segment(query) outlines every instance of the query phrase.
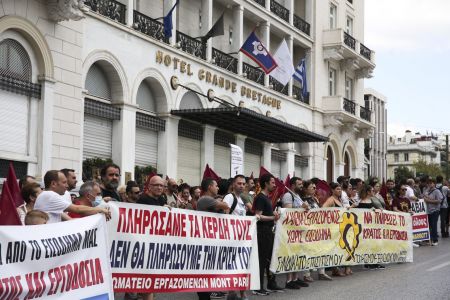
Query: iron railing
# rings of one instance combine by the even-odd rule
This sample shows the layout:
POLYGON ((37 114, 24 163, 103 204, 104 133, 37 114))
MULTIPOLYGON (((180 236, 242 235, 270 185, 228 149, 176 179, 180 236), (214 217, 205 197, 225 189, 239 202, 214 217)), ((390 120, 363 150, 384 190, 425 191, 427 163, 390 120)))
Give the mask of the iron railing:
POLYGON ((214 64, 226 70, 234 73, 237 74, 238 64, 238 59, 234 57, 215 48, 212 48, 212 57, 214 64))
POLYGON ((260 68, 254 67, 251 65, 244 62, 243 63, 243 73, 246 74, 246 78, 262 85, 264 85, 264 70, 263 72, 260 68))
POLYGON ((352 114, 355 115, 356 106, 355 102, 346 98, 342 99, 344 100, 343 105, 343 109, 347 112, 352 114))
POLYGON ((254 2, 255 2, 264 7, 265 7, 265 0, 254 0, 254 2))
POLYGON ((293 96, 298 100, 306 104, 310 104, 309 97, 309 91, 306 95, 306 97, 305 98, 302 94, 302 88, 297 86, 293 86, 292 89, 293 89, 292 92, 293 96))
POLYGON ((118 1, 112 0, 85 0, 85 4, 90 7, 91 10, 123 24, 125 24, 126 6, 118 1))
POLYGON ((272 87, 273 90, 283 94, 288 95, 288 84, 284 85, 277 80, 271 76, 269 76, 269 84, 273 86, 272 87))
POLYGON ((361 106, 360 109, 360 118, 369 122, 371 122, 371 112, 368 108, 361 106))
POLYGON ((203 59, 206 60, 206 43, 204 43, 192 37, 181 32, 177 31, 176 35, 177 43, 181 50, 195 56, 203 59))
POLYGON ((271 0, 270 3, 270 11, 282 19, 287 22, 289 22, 289 10, 282 5, 275 1, 276 0, 271 0))
POLYGON ((366 59, 371 60, 371 53, 372 51, 367 47, 361 43, 360 44, 360 54, 366 58, 366 59))
POLYGON ((133 18, 133 27, 137 30, 151 37, 169 44, 169 39, 165 37, 164 30, 164 25, 161 23, 137 11, 134 11, 133 18))
POLYGON ((308 35, 310 35, 310 24, 308 23, 304 20, 298 16, 294 14, 293 23, 294 27, 295 27, 308 35))
POLYGON ((351 35, 346 32, 344 32, 344 42, 346 45, 354 50, 355 50, 356 46, 356 39, 351 36, 351 35))

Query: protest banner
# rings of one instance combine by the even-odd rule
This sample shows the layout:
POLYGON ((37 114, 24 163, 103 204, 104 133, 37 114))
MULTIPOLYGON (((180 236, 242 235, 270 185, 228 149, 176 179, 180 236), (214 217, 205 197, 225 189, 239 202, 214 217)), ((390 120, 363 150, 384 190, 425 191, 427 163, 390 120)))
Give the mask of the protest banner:
POLYGON ((27 226, 0 226, 0 299, 33 299, 37 298, 52 299, 114 299, 112 288, 110 266, 107 249, 106 221, 103 215, 96 215, 81 219, 65 222, 45 225, 27 226))
POLYGON ((413 241, 416 242, 425 241, 430 240, 430 232, 428 220, 428 216, 426 212, 426 202, 422 199, 420 199, 416 202, 411 202, 411 208, 414 213, 412 217, 413 229, 413 241))
POLYGON ((233 177, 240 174, 242 175, 243 173, 243 161, 244 163, 243 157, 243 153, 242 149, 238 146, 233 144, 230 144, 231 150, 231 168, 230 173, 232 178, 233 177))
POLYGON ((283 209, 279 220, 276 225, 275 240, 271 262, 270 270, 275 273, 285 273, 324 267, 347 266, 362 264, 383 264, 401 262, 412 262, 412 236, 411 215, 409 214, 361 209, 323 208, 306 211, 302 209, 283 209))
POLYGON ((209 213, 147 205, 143 205, 114 202, 110 203, 112 219, 108 224, 110 240, 110 256, 114 291, 146 293, 151 292, 181 292, 238 290, 259 289, 259 275, 256 227, 256 217, 241 217, 224 214, 209 213))

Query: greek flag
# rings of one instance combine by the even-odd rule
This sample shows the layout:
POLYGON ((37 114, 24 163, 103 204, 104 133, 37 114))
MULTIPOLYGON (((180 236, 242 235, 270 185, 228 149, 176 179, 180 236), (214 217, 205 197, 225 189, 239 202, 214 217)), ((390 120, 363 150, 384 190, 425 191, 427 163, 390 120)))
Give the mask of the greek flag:
POLYGON ((306 72, 305 59, 302 59, 298 66, 296 67, 295 72, 293 75, 294 79, 298 80, 302 85, 302 97, 305 98, 306 98, 308 93, 307 89, 306 72))

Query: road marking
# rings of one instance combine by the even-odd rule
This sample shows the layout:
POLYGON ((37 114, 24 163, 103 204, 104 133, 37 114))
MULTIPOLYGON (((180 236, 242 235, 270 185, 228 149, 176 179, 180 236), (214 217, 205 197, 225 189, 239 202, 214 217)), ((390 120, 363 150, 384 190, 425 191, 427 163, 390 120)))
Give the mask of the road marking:
POLYGON ((445 262, 447 263, 443 263, 427 270, 428 272, 435 271, 442 268, 447 266, 450 265, 450 262, 445 262))

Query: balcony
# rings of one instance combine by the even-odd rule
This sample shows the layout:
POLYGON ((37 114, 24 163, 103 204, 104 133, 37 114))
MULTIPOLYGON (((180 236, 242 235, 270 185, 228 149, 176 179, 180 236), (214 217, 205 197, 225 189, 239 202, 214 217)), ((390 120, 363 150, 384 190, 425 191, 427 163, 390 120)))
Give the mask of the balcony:
POLYGON ((262 6, 263 7, 265 7, 265 0, 254 0, 254 2, 255 2, 262 6))
POLYGON ((292 85, 292 93, 293 97, 301 102, 309 105, 310 104, 309 99, 309 91, 306 96, 307 97, 303 97, 302 94, 302 89, 299 87, 294 85, 293 87, 292 85))
POLYGON ((181 32, 177 31, 176 36, 177 45, 181 50, 199 58, 206 60, 206 44, 192 37, 181 32))
POLYGON ((342 69, 354 70, 358 78, 370 78, 372 72, 375 67, 374 52, 358 41, 352 36, 341 29, 332 29, 323 31, 323 38, 324 58, 340 62, 342 69))
POLYGON ((328 96, 323 98, 322 106, 324 111, 324 125, 333 127, 337 126, 341 128, 341 131, 353 131, 359 133, 362 137, 365 136, 366 138, 375 127, 375 124, 371 122, 371 116, 372 112, 370 110, 358 105, 355 101, 339 96, 328 96))
POLYGON ((298 16, 294 14, 293 17, 293 23, 294 27, 298 29, 303 32, 309 36, 310 36, 310 24, 298 16))
POLYGON ((157 40, 165 42, 165 43, 169 43, 169 39, 165 37, 164 30, 164 25, 161 23, 137 11, 134 11, 133 18, 133 28, 157 40))
POLYGON ((215 48, 212 48, 212 59, 214 64, 226 70, 234 73, 237 74, 238 64, 238 59, 215 48))
POLYGON ((257 67, 255 67, 251 65, 244 62, 243 63, 243 69, 242 71, 246 78, 257 83, 261 85, 264 85, 264 71, 257 67))
POLYGON ((276 15, 280 18, 289 23, 289 19, 290 11, 282 5, 275 1, 276 0, 271 0, 270 3, 270 11, 276 15))
POLYGON ((86 0, 84 3, 93 11, 109 18, 120 23, 125 24, 125 20, 126 6, 118 1, 110 0, 86 0))
POLYGON ((271 76, 269 76, 269 83, 274 91, 284 94, 284 95, 288 95, 288 84, 284 85, 271 76))

